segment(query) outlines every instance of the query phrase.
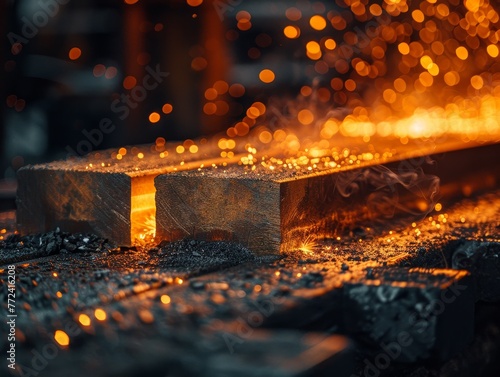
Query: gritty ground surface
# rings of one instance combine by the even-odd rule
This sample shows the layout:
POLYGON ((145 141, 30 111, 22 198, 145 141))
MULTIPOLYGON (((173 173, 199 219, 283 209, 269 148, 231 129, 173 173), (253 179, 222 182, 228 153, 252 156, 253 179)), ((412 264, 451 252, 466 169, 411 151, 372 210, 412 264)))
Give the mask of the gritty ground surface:
MULTIPOLYGON (((165 376, 258 376, 322 375, 310 366, 303 372, 293 360, 312 360, 304 355, 309 347, 304 334, 324 334, 312 343, 317 346, 326 334, 344 332, 342 286, 347 282, 377 277, 381 269, 423 267, 467 269, 471 272, 476 282, 476 325, 474 342, 450 360, 431 360, 410 364, 393 363, 379 371, 386 376, 420 376, 497 375, 500 344, 500 316, 498 304, 500 297, 500 192, 493 192, 476 198, 465 199, 419 221, 395 220, 391 227, 360 228, 337 239, 310 241, 307 247, 280 257, 257 257, 241 246, 222 242, 212 243, 186 240, 142 249, 120 248, 92 235, 68 234, 57 230, 42 235, 10 236, 0 242, 2 305, 7 310, 7 265, 16 264, 16 361, 19 368, 15 375, 55 376, 137 376, 142 375, 165 376), (70 346, 55 345, 54 334, 61 329, 70 336, 70 346), (87 314, 90 324, 81 318, 87 314)), ((343 375, 337 368, 347 369, 346 375, 364 375, 367 363, 377 354, 377 348, 352 334, 346 333, 352 338, 350 346, 334 341, 338 348, 330 348, 332 366, 338 373, 327 371, 326 375, 343 375), (350 364, 341 356, 347 353, 354 354, 356 361, 350 364)), ((443 276, 419 282, 423 292, 440 286, 443 276)), ((403 274, 393 278, 403 280, 408 276, 403 274)), ((2 338, 2 353, 7 346, 2 338)), ((3 320, 1 329, 8 328, 3 320)))

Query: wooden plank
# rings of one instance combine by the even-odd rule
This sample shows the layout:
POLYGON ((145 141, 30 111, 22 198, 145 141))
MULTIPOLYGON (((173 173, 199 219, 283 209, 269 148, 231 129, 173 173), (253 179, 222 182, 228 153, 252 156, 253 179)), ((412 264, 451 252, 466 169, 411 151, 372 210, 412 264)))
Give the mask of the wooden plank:
POLYGON ((494 164, 492 156, 500 152, 500 144, 496 144, 428 156, 420 159, 413 158, 379 165, 370 162, 358 165, 329 169, 303 170, 288 169, 274 170, 259 168, 254 170, 243 166, 233 166, 226 168, 212 168, 161 175, 155 179, 157 234, 160 239, 171 240, 186 238, 209 240, 226 239, 238 242, 260 254, 275 254, 286 251, 306 248, 320 239, 334 239, 345 230, 407 213, 423 216, 433 209, 438 197, 437 192, 440 179, 442 187, 441 199, 447 200, 497 186, 500 181, 500 172, 494 164))

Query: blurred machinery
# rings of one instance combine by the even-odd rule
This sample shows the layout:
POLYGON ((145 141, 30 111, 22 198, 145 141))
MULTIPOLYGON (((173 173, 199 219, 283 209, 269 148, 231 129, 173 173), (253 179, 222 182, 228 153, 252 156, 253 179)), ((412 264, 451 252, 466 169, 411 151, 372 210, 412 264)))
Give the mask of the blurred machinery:
POLYGON ((307 24, 311 14, 328 12, 326 2, 304 3, 302 11, 292 7, 301 2, 294 1, 271 2, 258 0, 238 1, 143 1, 125 0, 119 3, 112 1, 21 0, 3 5, 2 21, 8 37, 2 79, 6 81, 2 122, 2 162, 0 166, 0 176, 13 177, 16 169, 27 163, 38 162, 109 147, 152 142, 158 137, 176 141, 225 130, 244 117, 248 105, 257 100, 264 101, 271 95, 296 95, 302 85, 309 84, 318 73, 303 50, 304 39, 291 39, 282 33, 290 20, 295 20, 300 34, 301 23, 307 24), (165 72, 169 75, 153 89, 143 89, 143 81, 149 69, 165 72), (112 133, 99 137, 93 130, 98 129, 102 118, 109 118, 116 127, 112 133), (259 73, 266 68, 280 73, 274 82, 267 84, 259 80, 259 73), (296 9, 300 16, 291 13, 286 9, 296 9))

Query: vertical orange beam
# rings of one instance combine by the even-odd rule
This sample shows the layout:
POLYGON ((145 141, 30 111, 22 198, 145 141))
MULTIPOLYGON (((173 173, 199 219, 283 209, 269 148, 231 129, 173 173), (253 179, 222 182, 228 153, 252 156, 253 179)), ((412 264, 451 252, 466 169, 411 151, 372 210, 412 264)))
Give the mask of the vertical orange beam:
MULTIPOLYGON (((208 62, 203 81, 203 88, 210 88, 216 80, 221 80, 227 81, 229 70, 232 64, 230 51, 226 39, 226 27, 224 23, 220 18, 214 6, 210 3, 203 7, 202 20, 202 32, 203 38, 202 43, 206 50, 206 58, 208 62)), ((208 116, 204 116, 202 134, 212 134, 216 132, 223 131, 227 128, 227 124, 220 117, 208 116)))
MULTIPOLYGON (((137 83, 141 83, 145 73, 144 68, 138 64, 137 59, 140 54, 145 51, 144 35, 141 31, 141 26, 146 20, 143 2, 138 2, 132 5, 124 4, 124 36, 123 40, 124 56, 124 76, 132 76, 136 78, 137 83)), ((140 111, 133 109, 124 121, 123 127, 119 132, 122 138, 120 144, 122 145, 136 139, 140 135, 141 127, 140 111)))
POLYGON ((150 242, 154 240, 156 233, 156 204, 155 200, 156 190, 154 184, 155 175, 145 175, 131 180, 131 210, 130 214, 131 232, 131 242, 134 244, 140 244, 144 242, 150 242))

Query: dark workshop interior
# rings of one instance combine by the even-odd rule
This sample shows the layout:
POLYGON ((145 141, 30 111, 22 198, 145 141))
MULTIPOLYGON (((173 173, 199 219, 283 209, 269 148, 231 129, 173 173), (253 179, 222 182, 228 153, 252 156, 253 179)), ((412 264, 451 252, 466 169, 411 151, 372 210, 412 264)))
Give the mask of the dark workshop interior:
POLYGON ((500 370, 500 5, 498 0, 5 0, 0 2, 0 30, 4 37, 0 84, 0 291, 2 302, 1 375, 51 377, 117 376, 290 377, 323 376, 410 377, 499 376, 500 370))

